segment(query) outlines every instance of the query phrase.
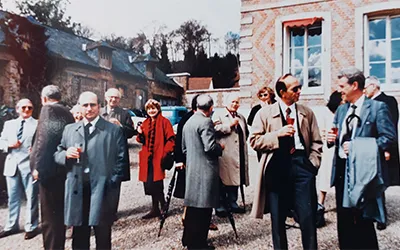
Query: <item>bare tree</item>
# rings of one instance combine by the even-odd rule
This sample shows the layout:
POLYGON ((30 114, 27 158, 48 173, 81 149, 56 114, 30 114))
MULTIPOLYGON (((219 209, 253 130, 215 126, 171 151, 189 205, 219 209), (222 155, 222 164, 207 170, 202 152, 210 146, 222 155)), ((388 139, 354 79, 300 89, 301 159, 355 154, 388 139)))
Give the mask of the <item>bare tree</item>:
POLYGON ((84 26, 80 24, 76 27, 75 31, 77 36, 78 35, 86 38, 90 38, 89 39, 93 37, 95 33, 95 31, 89 27, 88 26, 84 26))
POLYGON ((226 53, 228 53, 230 52, 234 54, 237 54, 238 52, 240 40, 240 35, 236 33, 229 31, 231 32, 227 32, 224 38, 225 40, 226 49, 226 53))

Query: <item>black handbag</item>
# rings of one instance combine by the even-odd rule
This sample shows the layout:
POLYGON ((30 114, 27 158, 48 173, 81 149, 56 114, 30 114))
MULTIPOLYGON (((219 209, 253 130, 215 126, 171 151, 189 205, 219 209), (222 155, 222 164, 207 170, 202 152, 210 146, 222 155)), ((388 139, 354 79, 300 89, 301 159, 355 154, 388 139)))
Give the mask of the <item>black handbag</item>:
POLYGON ((173 168, 174 164, 174 154, 173 152, 169 152, 162 160, 162 162, 161 166, 163 170, 171 170, 173 168))
MULTIPOLYGON (((171 151, 173 152, 168 152, 166 156, 162 159, 161 164, 161 168, 164 170, 171 170, 173 168, 174 164, 175 157, 174 156, 174 150, 171 151)), ((164 143, 166 143, 166 139, 164 126, 163 125, 164 139, 164 143)))

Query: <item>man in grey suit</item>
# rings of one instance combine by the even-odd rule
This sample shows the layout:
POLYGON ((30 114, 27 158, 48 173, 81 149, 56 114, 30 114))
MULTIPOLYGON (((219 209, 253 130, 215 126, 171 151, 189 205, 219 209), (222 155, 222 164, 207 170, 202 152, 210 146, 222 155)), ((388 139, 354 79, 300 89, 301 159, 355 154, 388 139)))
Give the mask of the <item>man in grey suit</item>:
POLYGON ((27 199, 25 225, 25 239, 30 239, 37 235, 38 219, 38 190, 37 183, 34 184, 29 164, 31 142, 37 126, 37 120, 32 117, 33 105, 29 99, 22 99, 16 104, 16 109, 19 116, 17 119, 7 121, 4 126, 0 139, 0 151, 8 153, 5 163, 4 174, 6 177, 8 196, 8 200, 9 214, 6 225, 0 234, 0 238, 19 232, 19 217, 22 200, 22 192, 24 192, 27 199))
POLYGON ((64 210, 64 198, 65 180, 66 172, 64 167, 55 163, 53 155, 57 151, 57 147, 60 143, 63 131, 66 125, 74 122, 74 118, 66 107, 59 103, 61 99, 61 92, 58 86, 52 85, 48 85, 43 88, 41 95, 42 107, 30 158, 30 165, 34 179, 39 181, 39 186, 41 210, 41 224, 44 249, 64 249, 65 241, 64 210))
POLYGON ((65 187, 65 203, 64 212, 66 226, 73 226, 72 249, 90 249, 90 235, 91 227, 94 227, 97 249, 111 249, 111 228, 115 217, 115 204, 118 198, 118 188, 123 177, 123 169, 126 164, 126 140, 120 127, 106 121, 98 115, 100 110, 97 95, 91 92, 83 92, 79 98, 79 104, 84 108, 84 119, 80 122, 67 125, 64 130, 61 142, 54 156, 56 162, 61 165, 65 165, 68 172, 65 187))
POLYGON ((215 132, 213 123, 210 118, 213 108, 213 99, 208 95, 200 95, 197 99, 197 111, 187 122, 183 129, 182 142, 182 150, 186 157, 186 184, 184 204, 187 208, 184 224, 184 229, 182 241, 183 245, 188 247, 188 249, 205 249, 210 247, 207 244, 207 238, 213 208, 219 207, 219 172, 218 157, 222 155, 224 146, 217 143, 215 139, 215 132))
POLYGON ((337 219, 337 229, 340 249, 378 249, 378 243, 376 234, 372 219, 363 218, 363 210, 343 207, 343 198, 344 192, 348 192, 345 186, 346 162, 348 157, 350 140, 357 137, 370 137, 375 138, 380 154, 383 178, 387 181, 387 167, 384 159, 384 152, 390 149, 396 138, 396 131, 392 122, 389 110, 386 104, 366 98, 363 94, 365 78, 362 72, 354 67, 350 67, 341 71, 338 77, 338 88, 347 103, 340 106, 336 111, 333 123, 338 130, 337 136, 332 130, 328 133, 327 140, 329 148, 335 144, 335 152, 333 161, 332 172, 331 185, 335 187, 337 219), (351 122, 350 117, 360 117, 354 118, 351 122), (349 123, 349 129, 346 128, 349 123))

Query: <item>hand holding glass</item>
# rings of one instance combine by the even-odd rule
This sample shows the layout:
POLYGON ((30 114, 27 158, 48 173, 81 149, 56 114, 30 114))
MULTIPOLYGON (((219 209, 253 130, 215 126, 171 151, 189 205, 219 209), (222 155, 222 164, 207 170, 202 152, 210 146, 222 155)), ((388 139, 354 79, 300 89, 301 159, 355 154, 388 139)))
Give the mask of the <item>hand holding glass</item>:
MULTIPOLYGON (((78 143, 75 143, 74 146, 77 150, 79 154, 79 156, 82 152, 82 144, 78 143)), ((80 155, 79 158, 78 157, 76 162, 79 164, 80 162, 80 155)))

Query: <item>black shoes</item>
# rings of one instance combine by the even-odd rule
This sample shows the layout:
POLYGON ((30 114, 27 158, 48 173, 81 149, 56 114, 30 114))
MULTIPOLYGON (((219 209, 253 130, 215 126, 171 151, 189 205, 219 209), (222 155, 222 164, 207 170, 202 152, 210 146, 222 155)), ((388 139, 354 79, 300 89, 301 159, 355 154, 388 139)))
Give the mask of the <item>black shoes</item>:
POLYGON ((324 227, 326 224, 325 217, 324 219, 325 207, 323 205, 319 204, 318 205, 316 216, 316 227, 319 228, 324 227))
POLYGON ((24 238, 26 240, 32 239, 33 238, 39 234, 39 230, 38 229, 34 229, 34 230, 30 232, 26 232, 24 238))
POLYGON ((2 238, 15 234, 19 233, 18 232, 17 230, 9 230, 7 231, 1 231, 0 234, 0 238, 2 238))
POLYGON ((238 207, 234 208, 231 209, 232 213, 243 214, 246 212, 244 208, 238 207))
POLYGON ((385 230, 387 228, 387 224, 385 223, 380 223, 378 222, 376 227, 378 231, 379 230, 382 231, 380 230, 385 230))
POLYGON ((219 218, 223 218, 227 217, 228 214, 227 213, 225 210, 220 211, 216 210, 215 212, 216 216, 221 217, 219 218))

